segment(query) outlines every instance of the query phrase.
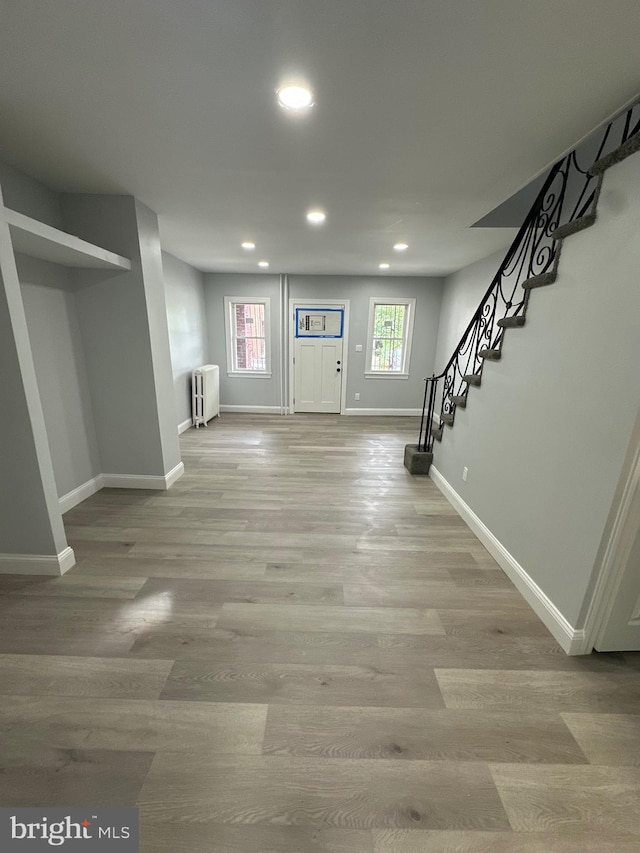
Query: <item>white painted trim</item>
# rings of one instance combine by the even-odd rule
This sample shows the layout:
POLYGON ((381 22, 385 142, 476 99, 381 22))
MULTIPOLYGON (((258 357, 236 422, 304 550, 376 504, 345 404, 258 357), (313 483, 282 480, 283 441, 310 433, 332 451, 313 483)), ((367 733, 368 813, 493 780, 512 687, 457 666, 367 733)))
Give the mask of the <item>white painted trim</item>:
POLYGON ((104 487, 104 482, 103 475, 101 474, 87 481, 59 498, 60 513, 64 514, 80 503, 99 491, 104 487))
POLYGON ((267 372, 251 370, 247 370, 245 371, 227 371, 227 376, 230 378, 238 378, 261 379, 272 379, 272 372, 267 372))
POLYGON ((386 372, 374 372, 370 371, 364 373, 364 379, 381 379, 386 380, 390 379, 399 380, 407 380, 411 377, 409 373, 386 372))
POLYGON ((164 476, 165 484, 165 489, 169 489, 178 479, 182 477, 185 471, 183 462, 181 461, 172 469, 164 476))
POLYGON ((548 597, 504 546, 465 502, 436 468, 432 465, 430 469, 429 476, 505 572, 563 649, 569 655, 586 654, 583 650, 585 645, 585 632, 573 627, 548 597))
POLYGON ((64 574, 74 566, 76 562, 74 552, 68 545, 64 550, 57 555, 57 558, 60 569, 60 575, 64 574))
POLYGON ((220 405, 220 412, 264 414, 282 414, 282 410, 280 406, 261 406, 239 405, 220 405))
POLYGON ((349 334, 350 324, 350 299, 304 299, 297 297, 289 297, 288 310, 289 332, 288 336, 289 346, 289 410, 291 414, 295 413, 294 397, 295 393, 295 373, 293 360, 295 356, 295 307, 336 306, 344 308, 343 323, 343 333, 342 376, 340 410, 341 415, 346 414, 346 400, 348 377, 349 334))
POLYGON ((184 474, 184 464, 181 462, 164 476, 134 475, 110 475, 100 474, 59 498, 60 512, 64 514, 99 491, 104 488, 132 488, 167 489, 184 474), (140 485, 143 480, 150 480, 154 484, 148 485, 140 485))
POLYGON ((628 559, 638 528, 638 505, 640 501, 640 412, 635 424, 611 510, 596 560, 596 579, 585 619, 585 655, 601 643, 625 574, 629 570, 628 559))
POLYGON ((122 271, 131 270, 130 260, 107 250, 89 243, 79 238, 9 208, 4 208, 3 212, 7 222, 11 228, 13 250, 38 258, 71 267, 116 269, 122 271))
POLYGON ((288 274, 282 274, 280 278, 279 294, 280 298, 280 326, 279 330, 280 352, 280 394, 279 399, 281 410, 281 414, 285 415, 294 413, 289 404, 290 368, 290 341, 288 328, 289 318, 289 296, 290 290, 288 274))
POLYGON ((270 305, 271 297, 223 296, 226 355, 227 361, 227 376, 233 378, 262 378, 271 379, 272 375, 271 364, 271 343, 272 335, 270 305), (250 304, 264 304, 265 346, 265 371, 251 370, 237 370, 234 366, 235 361, 234 342, 233 336, 235 325, 232 315, 234 305, 243 303, 250 304))
POLYGON ((184 474, 184 464, 181 462, 165 475, 142 475, 120 474, 102 474, 105 488, 122 488, 141 489, 164 490, 168 489, 172 484, 184 474))
POLYGON ((166 488, 164 476, 152 475, 103 474, 105 488, 121 488, 144 489, 160 489, 164 490, 166 488))
POLYGON ((75 565, 75 556, 73 550, 67 546, 63 551, 56 555, 33 555, 11 554, 0 554, 0 574, 42 575, 59 576, 64 574, 75 565))
POLYGON ((365 378, 409 378, 410 361, 412 350, 412 341, 417 301, 415 297, 399 298, 388 298, 371 296, 369 302, 369 309, 367 325, 367 336, 365 370, 365 378), (394 372, 373 371, 371 367, 373 359, 373 332, 375 309, 377 305, 403 305, 407 308, 403 353, 402 370, 394 372))
POLYGON ((180 435, 192 427, 193 423, 192 417, 178 424, 178 435, 180 435))
POLYGON ((60 512, 64 514, 77 505, 99 491, 103 488, 130 488, 153 489, 167 489, 184 474, 184 464, 181 462, 164 476, 142 475, 130 475, 100 474, 70 492, 59 498, 60 512))
POLYGON ((419 408, 348 408, 344 410, 343 414, 349 416, 385 416, 408 417, 419 417, 423 410, 419 408))

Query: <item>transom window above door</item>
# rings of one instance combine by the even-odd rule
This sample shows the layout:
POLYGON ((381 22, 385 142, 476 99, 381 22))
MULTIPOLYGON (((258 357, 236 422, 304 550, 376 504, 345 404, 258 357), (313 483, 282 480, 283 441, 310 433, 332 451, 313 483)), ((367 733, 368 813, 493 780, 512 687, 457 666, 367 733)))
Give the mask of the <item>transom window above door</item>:
POLYGON ((254 298, 224 297, 225 311, 225 327, 227 358, 227 375, 235 377, 244 376, 271 378, 270 351, 270 298, 254 298))

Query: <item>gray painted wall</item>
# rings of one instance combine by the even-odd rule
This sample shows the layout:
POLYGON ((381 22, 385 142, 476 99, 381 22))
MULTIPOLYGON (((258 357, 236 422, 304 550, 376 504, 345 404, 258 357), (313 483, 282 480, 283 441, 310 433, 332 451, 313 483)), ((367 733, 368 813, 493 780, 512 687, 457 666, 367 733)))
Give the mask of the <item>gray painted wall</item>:
POLYGON ((153 214, 128 196, 65 195, 62 201, 65 226, 70 232, 131 259, 132 271, 122 273, 80 270, 72 272, 88 373, 99 450, 104 474, 161 475, 168 473, 180 461, 169 347, 157 220, 153 214))
POLYGON ((279 275, 226 274, 205 274, 205 293, 209 346, 209 362, 220 366, 220 405, 260 406, 279 407, 280 383, 279 343, 280 337, 279 304, 279 275), (271 336, 272 341, 271 356, 272 378, 236 377, 227 377, 226 348, 224 322, 224 296, 270 298, 271 336))
POLYGON ((204 286, 204 274, 168 253, 163 253, 162 257, 164 274, 168 327, 176 405, 176 415, 178 425, 191 418, 191 370, 203 364, 208 363, 209 353, 204 286))
POLYGON ((435 362, 437 374, 443 370, 452 354, 473 315, 505 256, 506 250, 499 251, 447 277, 442 300, 435 362))
POLYGON ((62 223, 59 195, 30 176, 5 163, 0 162, 0 184, 5 206, 52 226, 60 228, 62 223))
MULTIPOLYGON (((525 327, 506 334, 502 361, 485 365, 481 389, 471 389, 467 409, 457 411, 455 426, 436 447, 434 465, 572 625, 579 629, 588 600, 595 559, 638 408, 640 380, 640 289, 637 282, 640 265, 640 157, 636 155, 607 171, 595 226, 568 239, 563 248, 558 280, 554 285, 532 293, 525 327), (461 480, 462 466, 469 466, 468 482, 461 480)), ((459 273, 458 284, 466 278, 459 273)))
POLYGON ((382 276, 289 276, 291 296, 295 299, 317 298, 350 299, 350 316, 347 391, 347 408, 421 408, 424 392, 424 377, 433 373, 443 286, 443 279, 434 277, 426 278, 382 276), (408 380, 365 378, 366 361, 367 329, 370 297, 403 298, 416 298, 416 310, 410 368, 410 376, 408 380), (362 344, 362 352, 354 351, 357 344, 362 344), (360 400, 355 402, 354 395, 360 392, 360 400))
MULTIPOLYGON (((289 279, 290 299, 319 299, 350 300, 349 348, 347 370, 347 408, 421 408, 424 389, 423 378, 433 371, 443 287, 442 278, 431 278, 364 276, 312 276, 290 275, 289 279), (416 297, 416 314, 409 379, 369 379, 364 376, 365 369, 369 300, 371 296, 393 298, 416 297), (355 344, 362 344, 363 352, 355 352, 355 344), (354 395, 360 392, 360 400, 355 402, 354 395)), ((235 275, 207 274, 205 281, 210 360, 221 366, 221 401, 222 405, 279 406, 281 333, 279 318, 279 277, 270 275, 235 275), (224 296, 271 297, 272 359, 272 379, 238 378, 227 377, 223 306, 224 296)))
POLYGON ((17 256, 17 265, 35 368, 59 497, 66 494, 102 472, 99 457, 83 348, 74 294, 69 289, 68 271, 63 267, 24 256, 17 256))

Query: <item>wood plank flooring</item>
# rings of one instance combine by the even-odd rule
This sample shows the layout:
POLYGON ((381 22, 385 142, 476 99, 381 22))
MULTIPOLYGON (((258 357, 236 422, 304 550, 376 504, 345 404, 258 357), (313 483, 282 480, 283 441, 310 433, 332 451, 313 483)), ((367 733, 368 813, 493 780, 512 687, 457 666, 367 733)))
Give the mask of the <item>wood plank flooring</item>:
POLYGON ((167 492, 103 490, 64 516, 78 565, 62 579, 0 576, 0 806, 139 806, 142 853, 630 853, 640 848, 640 654, 605 654, 568 659, 495 563, 427 477, 411 477, 402 466, 404 444, 415 441, 416 420, 305 415, 281 417, 226 414, 205 429, 187 431, 181 438, 186 475, 167 492))

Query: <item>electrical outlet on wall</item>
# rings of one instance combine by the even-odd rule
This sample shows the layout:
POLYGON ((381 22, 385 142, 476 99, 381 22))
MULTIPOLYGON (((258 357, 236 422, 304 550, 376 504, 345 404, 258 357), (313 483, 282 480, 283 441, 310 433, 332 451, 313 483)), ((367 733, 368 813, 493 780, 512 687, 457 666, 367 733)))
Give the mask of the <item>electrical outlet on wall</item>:
POLYGON ((467 481, 468 473, 468 467, 464 466, 462 472, 462 480, 466 482, 467 481))
POLYGON ((358 352, 362 352, 363 350, 363 345, 361 344, 356 344, 355 347, 355 351, 358 352))
POLYGON ((358 392, 356 392, 354 396, 355 401, 359 401, 360 399, 360 393, 358 392))

